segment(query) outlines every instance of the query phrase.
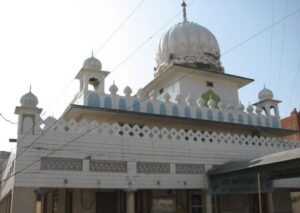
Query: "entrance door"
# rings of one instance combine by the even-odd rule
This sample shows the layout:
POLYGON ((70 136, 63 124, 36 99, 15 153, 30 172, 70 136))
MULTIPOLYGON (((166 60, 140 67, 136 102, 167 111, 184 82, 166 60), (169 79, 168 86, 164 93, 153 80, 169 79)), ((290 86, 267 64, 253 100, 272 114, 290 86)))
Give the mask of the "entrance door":
POLYGON ((117 211, 117 197, 115 192, 97 192, 96 197, 96 213, 116 213, 117 211))

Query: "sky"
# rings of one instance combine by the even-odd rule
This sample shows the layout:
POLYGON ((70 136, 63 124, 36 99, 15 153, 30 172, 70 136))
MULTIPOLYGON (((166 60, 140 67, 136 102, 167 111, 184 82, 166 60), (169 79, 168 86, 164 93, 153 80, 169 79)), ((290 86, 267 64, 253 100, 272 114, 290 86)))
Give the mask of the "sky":
MULTIPOLYGON (((39 107, 43 108, 42 117, 54 116, 58 119, 79 89, 79 82, 74 78, 82 66, 83 61, 93 53, 102 63, 103 70, 111 72, 106 81, 106 93, 113 80, 119 89, 119 94, 123 96, 123 90, 127 85, 132 88, 133 94, 153 79, 153 69, 156 65, 155 59, 156 47, 162 34, 175 24, 182 21, 181 6, 181 0, 51 0, 13 0, 7 1, 1 0, 0 5, 0 64, 1 80, 0 84, 1 98, 0 113, 7 119, 16 123, 18 117, 14 113, 15 107, 20 105, 19 101, 22 95, 28 92, 31 84, 32 91, 39 99, 39 107)), ((300 100, 299 96, 300 86, 300 0, 186 0, 188 20, 199 24, 210 30, 217 38, 221 51, 221 61, 226 73, 251 78, 255 81, 239 91, 240 100, 246 106, 257 101, 258 92, 265 86, 273 91, 274 98, 283 101, 279 106, 281 117, 287 117, 294 108, 300 109, 300 100)), ((15 143, 8 143, 8 138, 17 138, 17 126, 0 118, 0 150, 12 151, 15 147, 15 143)))

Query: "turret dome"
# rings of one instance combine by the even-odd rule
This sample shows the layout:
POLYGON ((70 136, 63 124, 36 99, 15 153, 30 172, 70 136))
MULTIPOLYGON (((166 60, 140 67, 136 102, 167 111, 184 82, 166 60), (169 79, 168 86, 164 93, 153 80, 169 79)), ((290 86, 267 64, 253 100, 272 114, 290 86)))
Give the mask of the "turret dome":
POLYGON ((264 87, 265 88, 261 90, 258 95, 259 100, 273 99, 273 92, 270 90, 264 87))
POLYGON ((83 64, 83 68, 92 70, 101 71, 102 69, 102 64, 98 59, 93 56, 93 53, 91 57, 86 59, 83 64))
POLYGON ((31 91, 27 93, 21 97, 20 102, 23 107, 27 107, 29 108, 36 107, 38 103, 38 99, 31 91))

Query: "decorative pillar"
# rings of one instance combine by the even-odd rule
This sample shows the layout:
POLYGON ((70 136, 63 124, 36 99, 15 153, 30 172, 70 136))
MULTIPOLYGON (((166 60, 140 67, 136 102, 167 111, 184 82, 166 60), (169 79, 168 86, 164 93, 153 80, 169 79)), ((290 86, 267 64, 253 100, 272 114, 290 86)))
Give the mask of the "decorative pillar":
POLYGON ((134 213, 134 206, 135 208, 134 201, 134 191, 126 191, 126 213, 134 213))
POLYGON ((267 203, 268 207, 268 213, 273 213, 274 211, 273 199, 272 192, 268 192, 270 193, 267 193, 267 201, 268 205, 267 203))

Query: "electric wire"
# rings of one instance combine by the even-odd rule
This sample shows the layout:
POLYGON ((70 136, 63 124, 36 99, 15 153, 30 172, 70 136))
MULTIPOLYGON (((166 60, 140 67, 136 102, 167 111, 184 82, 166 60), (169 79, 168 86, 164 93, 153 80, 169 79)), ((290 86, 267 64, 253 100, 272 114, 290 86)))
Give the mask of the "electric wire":
POLYGON ((298 75, 300 71, 300 61, 298 61, 298 64, 296 72, 294 77, 293 80, 292 86, 288 101, 287 110, 286 114, 288 114, 291 101, 294 91, 296 83, 298 79, 298 75))
POLYGON ((231 52, 237 48, 243 45, 254 38, 262 34, 267 31, 274 26, 279 24, 280 23, 284 21, 288 18, 294 15, 299 12, 300 12, 300 8, 299 8, 295 10, 282 18, 278 20, 272 24, 266 27, 260 31, 254 34, 247 39, 244 40, 236 44, 236 45, 229 49, 225 51, 220 55, 223 56, 231 52))
POLYGON ((113 37, 113 36, 117 34, 118 31, 119 33, 119 31, 125 24, 130 18, 142 5, 145 1, 145 0, 140 1, 139 3, 131 12, 118 26, 104 42, 101 46, 95 53, 96 56, 109 42, 113 37))
POLYGON ((268 77, 269 81, 268 83, 268 87, 271 88, 271 77, 272 63, 272 59, 273 43, 273 30, 274 26, 273 28, 274 24, 273 26, 274 20, 274 4, 275 6, 274 0, 272 2, 272 15, 271 24, 272 24, 270 36, 270 46, 269 61, 269 73, 268 77))
MULTIPOLYGON (((277 80, 276 93, 275 93, 278 97, 279 95, 279 88, 281 77, 282 65, 283 53, 284 47, 286 26, 286 22, 284 22, 283 25, 282 33, 281 46, 280 52, 279 65, 278 78, 277 80)), ((285 17, 286 15, 288 10, 288 6, 289 0, 286 0, 285 11, 285 17)))
MULTIPOLYGON (((177 13, 172 17, 161 27, 156 31, 147 39, 133 51, 132 51, 130 55, 128 56, 117 65, 110 73, 112 73, 114 72, 131 57, 139 50, 144 46, 156 35, 162 30, 172 21, 178 16, 181 14, 181 11, 177 13)), ((26 151, 33 146, 38 139, 44 134, 44 132, 37 138, 19 154, 17 159, 26 151)), ((59 99, 62 95, 62 93, 57 97, 53 103, 59 99)), ((25 136, 25 137, 29 134, 32 129, 29 129, 25 136)), ((65 87, 64 91, 70 86, 71 82, 65 87)), ((195 0, 193 0, 186 6, 190 6, 195 0)), ((6 167, 1 170, 4 171, 9 165, 6 166, 6 167)), ((58 120, 51 126, 53 126, 60 120, 58 120)), ((102 82, 104 79, 101 80, 101 81, 102 82)), ((34 128, 33 126, 32 128, 34 128)), ((24 140, 23 138, 22 140, 24 140)), ((12 162, 11 163, 12 165, 12 162)))
MULTIPOLYGON (((260 31, 249 38, 239 43, 233 47, 221 54, 222 55, 224 55, 232 51, 252 39, 266 31, 272 27, 272 25, 271 25, 260 31)), ((300 10, 300 8, 287 15, 273 24, 273 25, 277 25, 278 24, 289 17, 299 12, 300 10)), ((39 161, 40 161, 40 159, 36 161, 34 161, 34 163, 27 166, 20 170, 22 170, 23 171, 27 168, 31 166, 39 161)), ((75 137, 76 141, 78 139, 89 133, 89 132, 93 130, 88 130, 86 133, 79 137, 79 135, 76 139, 75 137)), ((75 140, 72 140, 68 143, 63 145, 61 148, 62 149, 64 147, 74 142, 75 140)), ((47 155, 48 156, 53 155, 51 154, 55 153, 61 149, 59 149, 57 149, 47 155)), ((19 171, 15 172, 12 176, 14 176, 22 171, 20 171, 19 169, 19 171)), ((181 13, 175 15, 174 18, 178 16, 181 13)), ((9 178, 8 176, 5 180, 6 182, 9 178)), ((194 0, 190 2, 190 4, 194 1, 194 0)), ((189 74, 185 75, 182 78, 188 75, 189 74)), ((140 47, 139 47, 138 50, 142 48, 140 47)), ((262 130, 258 128, 258 130, 259 130, 261 131, 262 130)), ((4 180, 2 181, 3 183, 4 181, 4 180)), ((161 31, 163 28, 162 26, 162 28, 161 31)), ((151 36, 150 38, 152 39, 151 36)), ((123 63, 125 63, 124 61, 123 63)))
POLYGON ((2 115, 4 114, 0 113, 0 117, 5 121, 11 124, 15 124, 13 125, 18 124, 8 119, 4 116, 2 115))

